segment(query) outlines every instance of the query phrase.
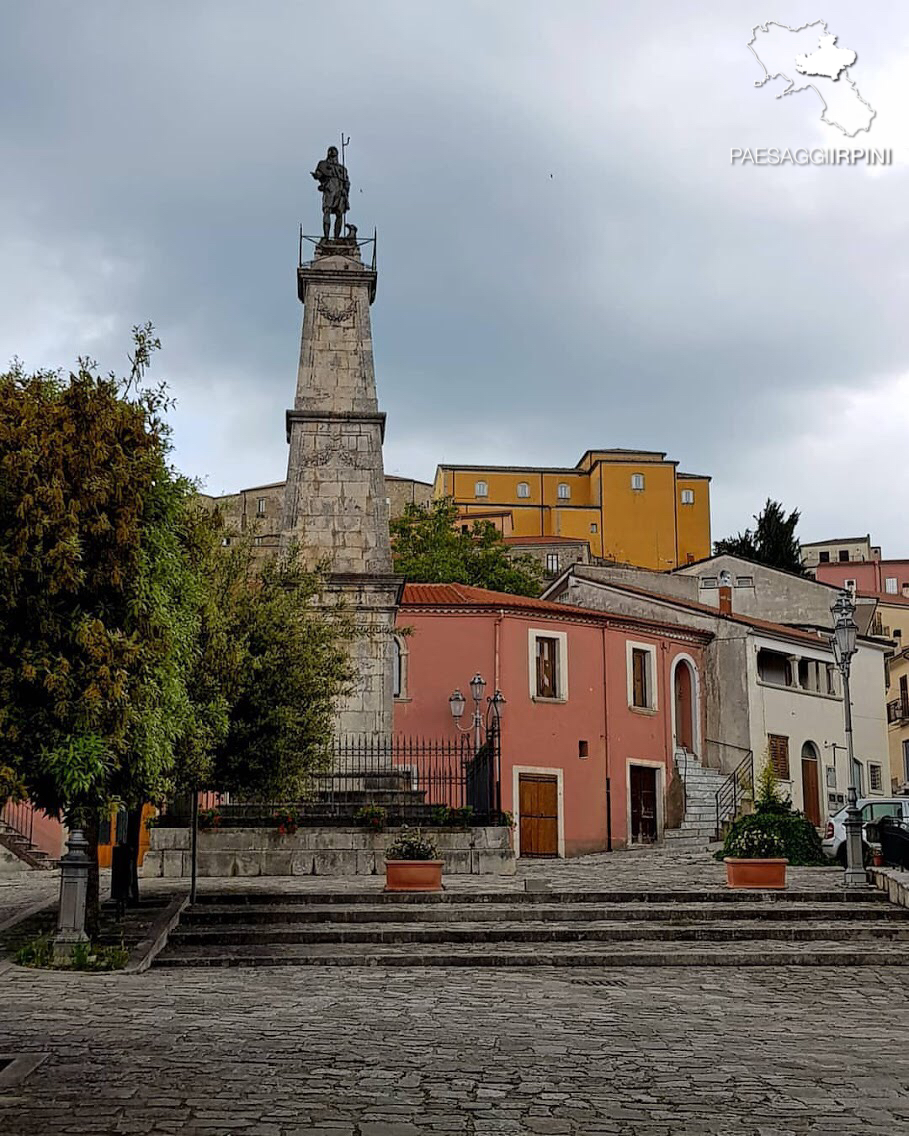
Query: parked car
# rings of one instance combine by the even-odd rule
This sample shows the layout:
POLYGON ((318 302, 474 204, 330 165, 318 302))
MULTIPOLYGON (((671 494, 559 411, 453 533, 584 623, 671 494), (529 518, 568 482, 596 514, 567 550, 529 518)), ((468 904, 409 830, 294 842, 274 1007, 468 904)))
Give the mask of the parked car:
MULTIPOLYGON (((909 823, 909 797, 893 797, 891 798, 860 798, 857 803, 861 811, 863 825, 886 816, 892 816, 909 823)), ((846 854, 845 831, 846 807, 828 817, 822 845, 824 853, 829 857, 845 865, 846 854)), ((863 843, 868 844, 863 826, 863 843)))

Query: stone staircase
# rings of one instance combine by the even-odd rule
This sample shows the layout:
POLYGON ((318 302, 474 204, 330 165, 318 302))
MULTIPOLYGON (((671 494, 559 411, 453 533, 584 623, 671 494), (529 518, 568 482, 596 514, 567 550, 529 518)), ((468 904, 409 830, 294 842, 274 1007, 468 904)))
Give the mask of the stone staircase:
POLYGON ((681 753, 676 755, 676 767, 678 775, 683 778, 685 786, 685 817, 679 828, 665 829, 663 834, 666 847, 676 851, 694 852, 703 851, 709 844, 717 839, 716 810, 716 794, 728 776, 717 770, 703 766, 694 755, 681 753))
POLYGON ((56 868, 56 863, 46 852, 35 845, 24 835, 4 821, 0 821, 0 847, 4 848, 21 862, 25 866, 30 868, 47 870, 56 868))
POLYGON ((848 900, 841 890, 766 892, 716 890, 689 891, 513 892, 499 891, 406 895, 369 891, 214 893, 201 895, 184 913, 154 965, 167 968, 211 966, 512 966, 621 967, 630 966, 909 965, 909 910, 889 903, 881 892, 869 891, 848 900))

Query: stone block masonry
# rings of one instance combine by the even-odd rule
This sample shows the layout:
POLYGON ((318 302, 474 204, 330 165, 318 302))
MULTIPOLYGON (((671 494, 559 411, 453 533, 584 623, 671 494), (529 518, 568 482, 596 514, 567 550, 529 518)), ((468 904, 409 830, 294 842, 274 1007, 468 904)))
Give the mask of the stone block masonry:
POLYGON ((352 647, 356 679, 354 691, 340 704, 335 734, 387 740, 393 728, 392 635, 402 581, 393 575, 382 451, 385 416, 378 411, 369 310, 376 290, 376 270, 363 264, 355 240, 320 241, 313 261, 298 268, 298 295, 305 308, 294 408, 287 412, 288 468, 281 541, 299 540, 308 567, 328 564, 329 584, 324 600, 329 608, 340 599, 364 633, 352 647))
MULTIPOLYGON (((393 840, 396 832, 376 833, 361 829, 305 827, 292 834, 279 834, 275 829, 254 827, 203 831, 199 833, 198 871, 199 877, 320 876, 383 875, 385 846, 393 840)), ((465 830, 441 829, 431 832, 445 864, 444 873, 451 875, 514 875, 516 865, 509 828, 502 826, 478 826, 465 830)), ((189 877, 191 838, 190 828, 153 828, 142 868, 143 877, 189 877)))

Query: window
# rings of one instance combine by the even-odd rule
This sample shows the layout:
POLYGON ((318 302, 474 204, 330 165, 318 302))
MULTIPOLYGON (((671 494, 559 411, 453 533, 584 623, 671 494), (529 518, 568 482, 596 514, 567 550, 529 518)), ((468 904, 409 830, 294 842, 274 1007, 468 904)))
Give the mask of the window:
POLYGON ((856 588, 856 579, 846 579, 844 582, 844 586, 845 588, 854 592, 856 588))
POLYGON ((645 487, 645 479, 643 474, 639 473, 634 473, 631 477, 631 489, 637 491, 643 491, 645 487))
POLYGON ((598 533, 598 525, 595 521, 590 524, 590 533, 594 534, 598 533))
POLYGON ((854 767, 854 782, 857 788, 859 796, 865 795, 865 785, 864 766, 861 761, 856 759, 853 763, 854 767))
POLYGON ((693 505, 695 499, 693 490, 689 489, 683 489, 681 492, 681 503, 684 505, 693 505))
POLYGON ((734 584, 738 587, 754 587, 754 580, 752 576, 737 576, 734 584))
POLYGON ((902 743, 904 780, 909 783, 909 740, 904 740, 902 743))
POLYGON ((758 677, 761 682, 779 686, 788 686, 793 685, 789 657, 781 653, 761 648, 758 653, 758 677))
POLYGON ((518 498, 529 498, 530 494, 530 487, 528 483, 522 481, 517 484, 517 494, 518 498))
POLYGON ((789 750, 789 740, 788 736, 768 734, 768 754, 774 773, 778 779, 786 781, 790 780, 789 750))
POLYGON ((589 744, 587 740, 579 740, 578 745, 578 757, 582 759, 589 757, 589 744))
POLYGON ((546 572, 555 574, 559 572, 560 568, 559 553, 546 553, 546 572))
POLYGON ((826 768, 826 786, 829 788, 836 789, 837 783, 836 766, 829 765, 824 768, 826 768))
POLYGON ((407 650, 402 639, 395 634, 392 638, 392 661, 393 695, 395 699, 407 698, 407 650))
POLYGON ((486 481, 482 480, 478 480, 475 484, 475 497, 484 497, 488 496, 488 485, 486 481))
POLYGON ((262 546, 264 543, 264 537, 260 536, 255 536, 254 541, 255 546, 262 546))
POLYGON ((849 562, 850 558, 849 551, 847 550, 839 550, 838 554, 838 558, 840 562, 849 562))
POLYGON ((897 578, 891 578, 885 578, 885 592, 892 594, 898 594, 898 582, 897 578))
POLYGON ((566 483, 559 483, 557 489, 557 495, 558 499, 565 500, 570 499, 571 494, 570 491, 570 486, 566 483))
POLYGON ((266 513, 266 498, 261 497, 257 499, 256 508, 256 512, 258 516, 264 516, 266 513))
POLYGON ((703 589, 709 589, 716 588, 718 584, 717 577, 713 576, 706 576, 701 578, 700 585, 703 589))
POLYGON ((558 639, 541 636, 536 639, 536 693, 537 697, 554 699, 558 697, 558 639))
POLYGON ((829 551, 819 551, 819 563, 830 563, 830 555, 829 551))
POLYGON ((653 678, 652 651, 642 647, 631 647, 631 705, 635 708, 654 709, 653 692, 653 678))
POLYGON ((868 769, 870 790, 873 792, 883 792, 882 765, 874 763, 868 763, 868 769))

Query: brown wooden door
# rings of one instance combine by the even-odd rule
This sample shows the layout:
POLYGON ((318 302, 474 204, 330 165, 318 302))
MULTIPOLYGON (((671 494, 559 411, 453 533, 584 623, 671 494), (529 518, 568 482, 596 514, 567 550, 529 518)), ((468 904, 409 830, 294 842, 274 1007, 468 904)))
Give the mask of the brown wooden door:
POLYGON ((656 769, 648 767, 632 765, 630 769, 631 825, 631 841, 637 843, 654 843, 657 838, 657 810, 656 769))
POLYGON ((519 774, 520 856, 525 857, 558 857, 558 801, 557 780, 554 776, 519 774))
POLYGON ((819 795, 819 761, 815 758, 809 758, 803 755, 801 764, 804 807, 804 813, 807 819, 818 828, 821 824, 821 815, 819 795))

